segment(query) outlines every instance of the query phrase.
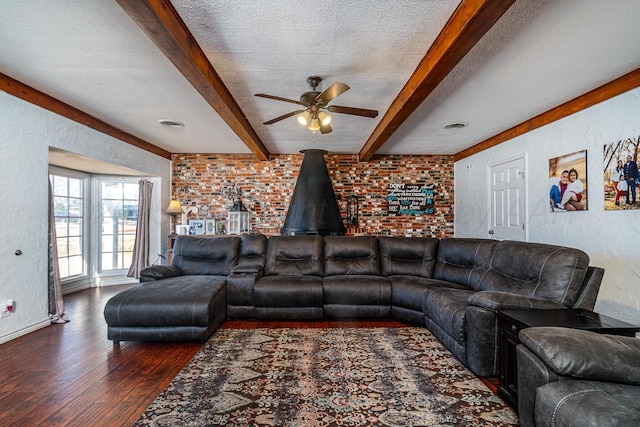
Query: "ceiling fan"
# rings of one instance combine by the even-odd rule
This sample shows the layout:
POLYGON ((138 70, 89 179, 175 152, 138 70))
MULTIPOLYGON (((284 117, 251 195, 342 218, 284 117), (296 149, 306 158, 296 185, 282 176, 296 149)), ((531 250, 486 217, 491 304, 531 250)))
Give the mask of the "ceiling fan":
POLYGON ((340 82, 335 82, 322 92, 316 90, 322 79, 317 76, 311 76, 306 79, 312 89, 302 94, 299 101, 266 94, 255 94, 255 96, 287 102, 297 104, 306 108, 297 110, 262 123, 266 126, 296 115, 298 122, 302 125, 313 131, 320 131, 323 135, 332 131, 330 124, 331 120, 331 116, 323 111, 324 110, 334 113, 345 114, 365 117, 374 118, 378 115, 378 111, 368 109, 331 105, 327 105, 338 96, 351 88, 347 85, 340 82))

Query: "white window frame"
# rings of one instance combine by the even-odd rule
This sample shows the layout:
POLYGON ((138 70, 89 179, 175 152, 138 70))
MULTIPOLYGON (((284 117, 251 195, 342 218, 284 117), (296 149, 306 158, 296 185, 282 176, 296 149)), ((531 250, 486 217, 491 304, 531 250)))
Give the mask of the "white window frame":
POLYGON ((102 182, 117 182, 134 183, 137 185, 141 177, 137 176, 94 175, 92 178, 92 204, 95 208, 95 213, 92 217, 92 242, 91 259, 92 257, 92 275, 95 279, 96 286, 100 286, 116 284, 137 283, 138 279, 127 277, 128 268, 101 271, 99 267, 102 253, 100 244, 101 240, 101 233, 102 213, 100 208, 101 204, 101 186, 102 182))
POLYGON ((91 216, 90 189, 90 181, 91 175, 81 172, 54 166, 49 166, 49 175, 54 175, 81 180, 83 183, 83 189, 82 193, 83 201, 83 223, 82 247, 83 259, 83 273, 78 275, 71 276, 61 279, 61 282, 63 294, 74 292, 80 290, 89 288, 92 282, 91 275, 91 266, 90 241, 91 229, 89 220, 91 216))

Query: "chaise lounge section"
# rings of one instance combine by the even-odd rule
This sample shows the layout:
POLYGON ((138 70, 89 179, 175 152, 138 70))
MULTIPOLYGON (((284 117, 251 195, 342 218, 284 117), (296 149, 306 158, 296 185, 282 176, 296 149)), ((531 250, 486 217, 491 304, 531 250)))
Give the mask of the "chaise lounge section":
POLYGON ((190 237, 176 239, 171 266, 155 266, 144 270, 141 274, 141 283, 119 293, 110 299, 105 306, 104 314, 108 327, 108 338, 116 344, 122 341, 198 341, 205 342, 227 317, 227 277, 237 263, 240 245, 240 237, 218 237, 205 239, 190 237))
POLYGON ((593 308, 603 274, 603 269, 589 266, 589 256, 577 249, 534 243, 482 239, 354 236, 245 236, 204 238, 182 235, 177 239, 172 266, 152 266, 142 272, 140 284, 115 296, 105 307, 105 317, 109 326, 109 340, 206 340, 225 318, 298 319, 346 318, 390 318, 425 326, 466 366, 479 376, 498 376, 499 334, 497 312, 504 309, 525 308, 593 308), (187 306, 192 307, 191 317, 181 313, 187 306))

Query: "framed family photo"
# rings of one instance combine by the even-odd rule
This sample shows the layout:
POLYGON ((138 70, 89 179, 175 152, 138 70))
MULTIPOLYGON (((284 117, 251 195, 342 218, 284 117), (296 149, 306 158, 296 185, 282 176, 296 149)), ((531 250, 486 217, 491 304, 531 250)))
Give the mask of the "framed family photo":
POLYGON ((205 220, 201 219, 198 219, 194 220, 189 220, 189 234, 194 235, 200 235, 205 234, 205 220))
POLYGON ((640 183, 637 160, 640 148, 640 137, 636 137, 610 143, 604 145, 603 157, 604 191, 604 206, 605 210, 630 210, 640 209, 640 197, 638 186, 640 183))
POLYGON ((550 212, 565 212, 582 211, 587 210, 587 150, 576 152, 553 158, 549 160, 549 188, 550 212))

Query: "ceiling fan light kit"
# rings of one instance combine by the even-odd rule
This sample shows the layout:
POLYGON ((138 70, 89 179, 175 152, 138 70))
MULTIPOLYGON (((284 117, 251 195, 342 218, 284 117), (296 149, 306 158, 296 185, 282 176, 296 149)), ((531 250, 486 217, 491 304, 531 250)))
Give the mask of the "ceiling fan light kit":
POLYGON ((320 93, 316 89, 323 79, 317 76, 311 76, 306 79, 312 89, 302 94, 299 101, 267 94, 255 94, 255 96, 291 103, 303 106, 307 109, 294 111, 267 121, 262 124, 269 125, 293 116, 295 116, 300 125, 305 126, 310 130, 314 132, 319 130, 323 135, 332 131, 330 124, 332 117, 323 110, 335 113, 352 115, 371 118, 375 118, 378 114, 378 110, 373 110, 350 107, 327 105, 337 97, 351 88, 347 85, 340 82, 335 82, 329 87, 320 93))

